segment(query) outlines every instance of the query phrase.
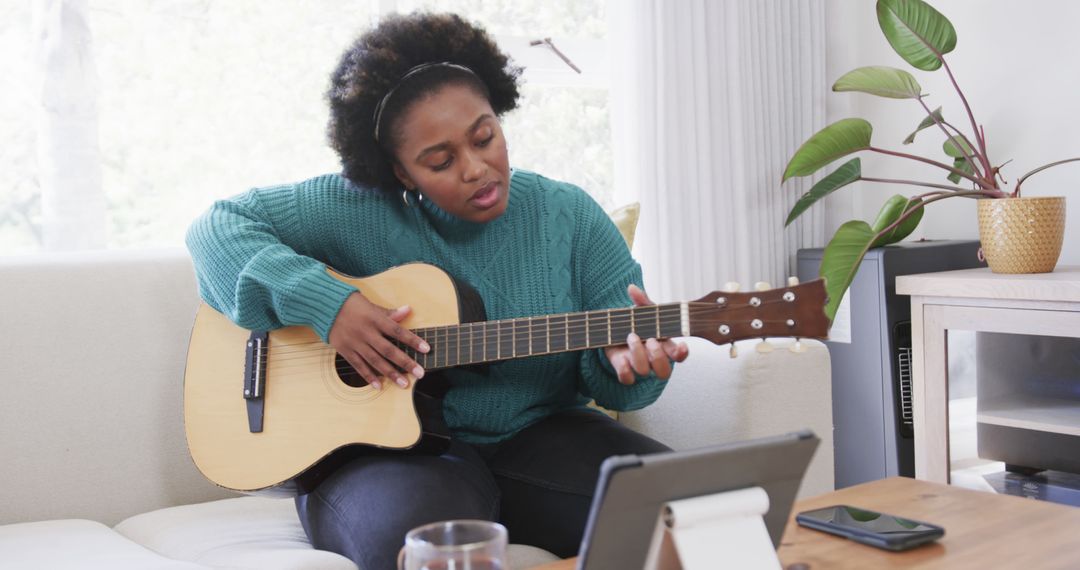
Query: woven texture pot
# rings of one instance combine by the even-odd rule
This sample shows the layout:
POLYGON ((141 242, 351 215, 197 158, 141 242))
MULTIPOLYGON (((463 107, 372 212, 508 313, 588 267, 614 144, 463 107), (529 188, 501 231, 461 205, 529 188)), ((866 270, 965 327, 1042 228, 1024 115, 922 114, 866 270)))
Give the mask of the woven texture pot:
POLYGON ((1064 236, 1065 216, 1065 197, 1029 197, 1023 198, 986 199, 978 200, 978 215, 982 252, 991 270, 996 273, 1043 273, 1053 271, 1060 254, 1064 236))

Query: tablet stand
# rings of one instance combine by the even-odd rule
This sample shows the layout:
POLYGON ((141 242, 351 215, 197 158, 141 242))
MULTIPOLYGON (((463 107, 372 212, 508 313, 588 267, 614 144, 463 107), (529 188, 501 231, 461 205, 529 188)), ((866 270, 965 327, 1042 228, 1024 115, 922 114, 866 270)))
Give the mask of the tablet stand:
POLYGON ((645 570, 707 570, 720 568, 757 569, 780 569, 780 563, 762 516, 769 510, 769 496, 760 486, 667 502, 659 514, 656 528, 645 566, 645 570))

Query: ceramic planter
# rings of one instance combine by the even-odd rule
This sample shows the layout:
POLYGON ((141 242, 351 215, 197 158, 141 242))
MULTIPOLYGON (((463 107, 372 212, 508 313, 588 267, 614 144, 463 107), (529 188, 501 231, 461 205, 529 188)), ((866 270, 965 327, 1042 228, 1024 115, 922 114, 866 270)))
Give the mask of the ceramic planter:
POLYGON ((1043 273, 1053 271, 1059 257, 1063 241, 1066 214, 1064 197, 1025 197, 1021 198, 983 199, 978 200, 978 215, 982 252, 991 270, 996 273, 1043 273))

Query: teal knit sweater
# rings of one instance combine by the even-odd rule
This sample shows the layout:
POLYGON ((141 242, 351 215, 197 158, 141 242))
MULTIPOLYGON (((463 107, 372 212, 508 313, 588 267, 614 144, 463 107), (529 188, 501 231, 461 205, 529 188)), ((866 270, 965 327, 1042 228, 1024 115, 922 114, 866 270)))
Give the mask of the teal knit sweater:
MULTIPOLYGON (((401 197, 358 188, 339 175, 325 175, 298 183, 257 189, 215 204, 191 225, 187 237, 203 300, 245 329, 261 330, 293 325, 310 325, 325 342, 342 303, 356 289, 327 275, 326 265, 351 276, 370 276, 402 264, 419 261, 435 265, 474 287, 484 300, 488 320, 630 306, 626 290, 629 283, 641 284, 641 272, 613 223, 597 203, 577 187, 517 169, 512 173, 508 207, 502 216, 484 225, 466 221, 445 213, 429 200, 403 202, 401 197)), ((627 387, 619 383, 602 350, 593 350, 531 357, 491 364, 485 373, 463 368, 446 371, 451 387, 444 400, 445 419, 453 434, 473 444, 504 440, 530 424, 559 411, 583 407, 590 398, 613 410, 639 409, 655 401, 666 383, 650 375, 627 387)))

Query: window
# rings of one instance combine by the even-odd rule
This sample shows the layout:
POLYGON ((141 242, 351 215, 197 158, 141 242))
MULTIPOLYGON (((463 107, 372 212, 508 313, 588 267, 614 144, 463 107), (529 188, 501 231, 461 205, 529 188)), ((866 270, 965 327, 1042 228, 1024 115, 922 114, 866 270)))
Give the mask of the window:
MULTIPOLYGON (((330 73, 344 47, 385 11, 422 9, 454 11, 485 26, 526 71, 521 107, 506 117, 512 164, 581 185, 607 207, 613 206, 611 145, 607 100, 604 1, 376 0, 365 2, 270 0, 251 1, 203 0, 68 0, 49 3, 20 2, 0 4, 0 62, 14 80, 12 91, 0 101, 0 134, 6 142, 0 149, 0 254, 78 247, 130 248, 181 244, 187 225, 214 200, 257 186, 303 179, 320 173, 340 170, 337 158, 324 139, 327 114, 324 93, 330 73), (47 29, 46 3, 68 12, 57 26, 85 26, 89 41, 75 52, 79 64, 93 63, 93 80, 87 87, 97 123, 87 126, 98 147, 79 156, 100 167, 100 182, 67 188, 42 166, 41 133, 65 118, 48 112, 43 104, 41 77, 72 71, 41 65, 39 30, 47 29), (68 219, 45 211, 43 191, 70 204, 104 203, 104 213, 68 219), (50 227, 74 222, 85 235, 100 234, 100 243, 56 245, 48 241, 50 227), (529 46, 530 30, 540 30, 587 73, 577 75, 546 46, 529 46)), ((64 156, 57 156, 52 164, 69 164, 64 156)))
POLYGON ((605 0, 523 1, 519 0, 396 0, 396 9, 405 13, 415 10, 456 13, 483 26, 516 63, 525 67, 523 88, 519 108, 505 116, 504 123, 510 145, 511 165, 535 171, 548 177, 578 184, 609 210, 617 205, 613 184, 613 170, 606 49, 607 23, 605 0), (545 45, 533 46, 530 42, 547 37, 584 73, 578 74, 545 45))

